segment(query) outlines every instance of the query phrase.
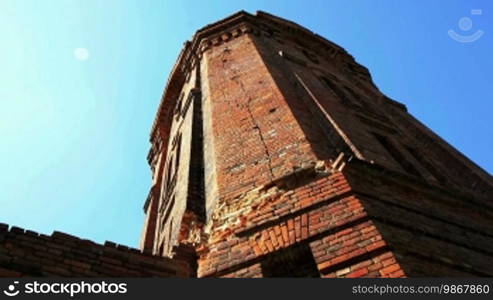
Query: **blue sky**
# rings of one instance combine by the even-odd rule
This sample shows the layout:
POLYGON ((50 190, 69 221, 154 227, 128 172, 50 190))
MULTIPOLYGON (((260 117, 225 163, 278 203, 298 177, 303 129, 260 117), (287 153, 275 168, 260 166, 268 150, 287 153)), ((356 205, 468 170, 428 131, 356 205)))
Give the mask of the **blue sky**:
POLYGON ((183 44, 199 28, 242 9, 253 12, 260 9, 294 21, 324 36, 345 48, 361 63, 369 68, 378 87, 387 95, 406 104, 412 114, 489 172, 493 173, 493 128, 491 124, 493 52, 493 1, 356 1, 144 1, 58 1, 1 0, 0 8, 0 221, 49 234, 56 229, 100 242, 108 240, 137 247, 143 221, 142 206, 147 195, 151 180, 146 160, 149 132, 168 74, 183 44), (480 29, 485 33, 476 42, 460 43, 450 38, 446 32, 451 29, 466 36, 480 29), (462 31, 457 22, 466 16, 473 21, 470 31, 462 31), (471 9, 482 9, 482 15, 471 15, 471 9), (73 52, 79 48, 87 49, 88 53, 80 49, 78 59, 73 52))

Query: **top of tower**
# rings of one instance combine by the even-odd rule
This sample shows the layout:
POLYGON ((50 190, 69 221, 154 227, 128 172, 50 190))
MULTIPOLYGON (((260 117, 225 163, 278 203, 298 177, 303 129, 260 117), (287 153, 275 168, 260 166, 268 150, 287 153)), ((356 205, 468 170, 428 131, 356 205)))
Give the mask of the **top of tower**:
POLYGON ((225 18, 213 23, 207 25, 196 31, 191 41, 186 41, 170 74, 162 96, 156 117, 152 126, 150 137, 152 142, 157 132, 157 125, 165 120, 173 106, 171 102, 176 97, 179 92, 172 87, 179 86, 181 81, 185 80, 187 71, 195 64, 196 58, 201 56, 203 52, 211 47, 240 34, 246 32, 272 34, 270 24, 294 35, 301 36, 305 39, 309 39, 315 43, 320 45, 320 49, 326 49, 343 55, 349 60, 354 61, 353 57, 346 52, 343 48, 302 26, 293 22, 262 11, 257 11, 255 15, 242 10, 225 18))
POLYGON ((241 10, 225 18, 213 23, 207 25, 196 31, 192 39, 191 45, 199 41, 207 36, 215 33, 245 20, 256 21, 265 21, 269 23, 274 23, 290 29, 296 32, 306 34, 332 47, 336 47, 337 49, 345 52, 343 48, 306 28, 294 22, 268 13, 263 11, 257 11, 255 15, 249 13, 243 10, 241 10))

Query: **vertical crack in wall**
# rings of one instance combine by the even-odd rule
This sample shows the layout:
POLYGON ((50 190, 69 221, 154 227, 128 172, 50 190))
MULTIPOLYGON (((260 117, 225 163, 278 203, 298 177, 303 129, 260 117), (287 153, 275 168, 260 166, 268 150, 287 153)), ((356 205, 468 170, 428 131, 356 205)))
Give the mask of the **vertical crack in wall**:
POLYGON ((238 70, 234 68, 230 68, 232 76, 228 76, 228 69, 226 68, 226 64, 229 60, 225 57, 230 54, 231 50, 226 48, 223 52, 221 59, 223 64, 222 68, 224 71, 227 77, 234 81, 239 87, 241 91, 245 96, 248 100, 246 104, 242 106, 247 109, 250 119, 254 125, 253 129, 257 131, 259 139, 263 147, 266 157, 269 169, 270 180, 274 180, 274 176, 272 168, 272 163, 270 153, 266 144, 264 136, 259 124, 252 111, 251 106, 253 99, 245 88, 242 81, 240 79, 241 74, 238 70))

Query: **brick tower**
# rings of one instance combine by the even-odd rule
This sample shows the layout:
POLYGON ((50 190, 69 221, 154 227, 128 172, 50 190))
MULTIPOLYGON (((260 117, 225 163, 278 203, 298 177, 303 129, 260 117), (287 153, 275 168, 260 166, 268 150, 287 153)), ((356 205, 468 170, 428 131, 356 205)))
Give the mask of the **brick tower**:
POLYGON ((415 276, 493 276, 493 180, 491 176, 411 116, 404 105, 383 95, 374 84, 367 69, 359 64, 343 48, 294 23, 260 11, 255 15, 241 12, 200 29, 184 47, 170 75, 151 133, 151 148, 148 158, 153 174, 153 184, 144 207, 146 216, 141 248, 154 254, 187 259, 195 267, 197 277, 392 277, 415 276))

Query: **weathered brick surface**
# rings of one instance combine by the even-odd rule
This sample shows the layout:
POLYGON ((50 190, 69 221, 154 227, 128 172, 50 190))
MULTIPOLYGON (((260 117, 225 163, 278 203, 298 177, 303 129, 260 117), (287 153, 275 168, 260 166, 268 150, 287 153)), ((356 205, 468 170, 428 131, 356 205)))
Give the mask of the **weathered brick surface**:
POLYGON ((359 162, 344 170, 352 183, 352 188, 362 201, 364 207, 387 243, 392 246, 405 272, 410 276, 491 276, 493 271, 491 244, 493 244, 493 204, 489 198, 475 197, 460 190, 447 189, 437 186, 431 186, 422 181, 417 181, 395 173, 359 162))
POLYGON ((108 242, 102 245, 63 233, 55 231, 51 236, 45 235, 15 227, 10 228, 5 224, 0 224, 0 277, 43 277, 47 276, 68 277, 188 277, 193 273, 188 262, 176 259, 170 259, 143 253, 139 250, 108 242))
POLYGON ((280 277, 326 277, 493 276, 493 234, 493 180, 491 176, 411 116, 404 105, 383 95, 374 84, 369 71, 339 46, 292 22, 261 12, 254 15, 240 12, 198 31, 191 42, 186 43, 170 76, 151 131, 151 148, 148 157, 153 176, 153 184, 145 205, 146 218, 140 247, 152 256, 109 243, 103 246, 60 234, 49 237, 14 228, 9 231, 1 225, 0 272, 5 276, 32 275, 103 276, 280 277))
POLYGON ((212 228, 207 247, 200 252, 199 267, 199 276, 239 276, 251 265, 264 262, 270 256, 274 256, 283 249, 288 249, 299 244, 308 245, 315 261, 317 272, 324 277, 351 277, 362 276, 375 277, 404 276, 403 271, 395 260, 386 243, 366 213, 359 199, 354 196, 344 176, 339 172, 328 176, 324 174, 306 175, 300 182, 294 181, 288 186, 279 187, 274 186, 267 190, 245 195, 229 203, 224 211, 218 211, 217 220, 216 227, 212 228), (389 265, 395 265, 396 270, 385 269, 389 265), (379 263, 387 258, 384 266, 379 263))
MULTIPOLYGON (((255 15, 241 12, 198 30, 191 42, 185 44, 165 90, 151 137, 153 155, 164 160, 162 171, 153 166, 154 178, 160 177, 157 222, 147 222, 146 228, 156 233, 153 252, 163 256, 175 255, 196 261, 198 277, 263 277, 268 276, 353 277, 454 276, 491 275, 490 258, 493 183, 492 176, 477 166, 411 116, 404 105, 383 95, 373 83, 369 71, 342 48, 296 24, 262 12, 255 15), (192 109, 182 109, 180 99, 187 99, 194 94, 192 109), (177 153, 174 141, 181 136, 183 153, 177 153), (156 131, 168 145, 160 147, 156 140, 156 131), (178 164, 174 159, 178 154, 181 158, 178 164), (181 110, 180 118, 173 113, 181 110)), ((152 209, 147 211, 148 219, 152 219, 152 209)))

